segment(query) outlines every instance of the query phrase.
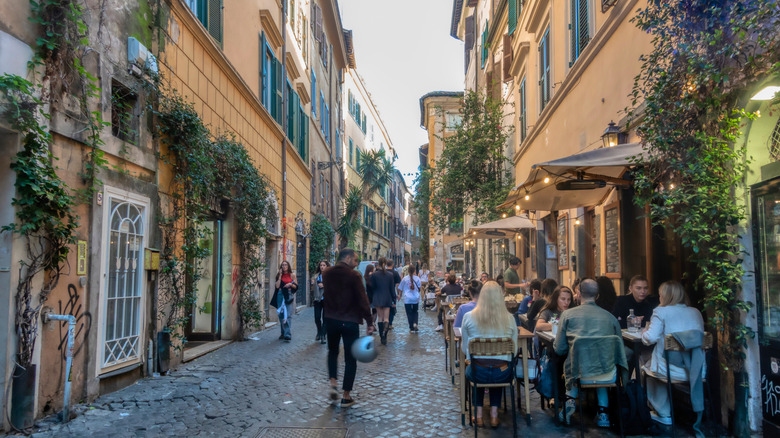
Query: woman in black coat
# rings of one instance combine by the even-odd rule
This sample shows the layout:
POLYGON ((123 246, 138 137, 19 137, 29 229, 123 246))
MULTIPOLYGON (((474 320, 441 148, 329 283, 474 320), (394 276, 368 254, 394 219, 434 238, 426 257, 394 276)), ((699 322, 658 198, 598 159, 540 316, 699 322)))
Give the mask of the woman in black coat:
POLYGON ((369 281, 373 290, 372 304, 377 311, 377 319, 382 346, 387 344, 387 334, 389 323, 389 313, 393 303, 393 295, 395 292, 395 283, 393 273, 386 269, 387 260, 381 257, 378 261, 376 270, 371 276, 369 281))

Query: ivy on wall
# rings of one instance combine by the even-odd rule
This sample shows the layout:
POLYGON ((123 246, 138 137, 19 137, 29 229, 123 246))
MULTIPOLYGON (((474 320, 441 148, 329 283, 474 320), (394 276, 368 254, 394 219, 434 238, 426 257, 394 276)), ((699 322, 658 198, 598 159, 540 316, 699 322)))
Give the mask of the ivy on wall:
POLYGON ((311 235, 309 243, 309 272, 313 274, 317 269, 319 262, 323 260, 331 261, 330 249, 334 241, 334 230, 329 220, 323 214, 316 214, 312 220, 311 225, 311 235))

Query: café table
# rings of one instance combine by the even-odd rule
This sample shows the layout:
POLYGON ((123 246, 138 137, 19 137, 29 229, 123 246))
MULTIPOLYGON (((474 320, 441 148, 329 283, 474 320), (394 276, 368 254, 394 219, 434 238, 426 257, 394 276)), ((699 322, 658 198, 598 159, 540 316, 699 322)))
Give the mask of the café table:
MULTIPOLYGON (((641 338, 641 332, 637 332, 631 333, 626 329, 622 329, 622 338, 626 346, 632 349, 633 353, 633 370, 635 370, 638 377, 640 372, 639 363, 639 358, 643 345, 641 338)), ((630 373, 629 376, 630 379, 630 373)))
MULTIPOLYGON (((528 376, 528 364, 529 354, 531 350, 530 341, 534 338, 534 334, 522 327, 518 326, 518 345, 521 349, 521 357, 524 371, 523 375, 526 413, 526 423, 530 426, 531 417, 530 412, 530 386, 528 376), (521 347, 521 341, 525 341, 525 345, 521 347)), ((459 381, 459 389, 462 425, 465 426, 467 408, 466 403, 465 354, 457 345, 461 342, 461 335, 460 328, 453 328, 453 355, 457 351, 460 367, 458 375, 459 381)))
POLYGON ((565 356, 560 356, 555 353, 554 346, 555 337, 551 331, 537 331, 536 334, 539 341, 547 347, 548 352, 548 356, 550 360, 549 366, 554 370, 553 387, 553 394, 555 394, 554 415, 554 419, 555 424, 559 424, 558 413, 559 409, 562 408, 564 397, 562 395, 562 386, 560 380, 559 364, 565 356))

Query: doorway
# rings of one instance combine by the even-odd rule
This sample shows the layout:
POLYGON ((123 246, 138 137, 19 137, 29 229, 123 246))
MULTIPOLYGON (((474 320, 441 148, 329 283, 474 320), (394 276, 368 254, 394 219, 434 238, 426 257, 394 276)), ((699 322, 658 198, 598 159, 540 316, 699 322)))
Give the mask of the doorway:
POLYGON ((207 342, 221 339, 221 309, 220 305, 222 296, 222 241, 223 223, 220 219, 203 223, 202 227, 204 236, 199 243, 202 249, 208 250, 209 255, 201 261, 201 274, 195 283, 196 291, 195 302, 191 310, 190 324, 187 331, 188 347, 197 346, 192 342, 207 342))

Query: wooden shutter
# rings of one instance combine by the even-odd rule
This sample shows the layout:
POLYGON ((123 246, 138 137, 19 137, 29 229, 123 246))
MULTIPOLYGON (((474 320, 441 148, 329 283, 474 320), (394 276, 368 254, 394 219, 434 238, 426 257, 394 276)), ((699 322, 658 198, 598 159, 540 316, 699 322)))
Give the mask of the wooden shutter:
POLYGON ((520 142, 522 143, 526 136, 527 130, 527 126, 526 121, 527 117, 526 98, 526 87, 525 78, 523 78, 520 85, 519 90, 519 101, 520 109, 519 113, 520 135, 520 142))
POLYGON ((511 79, 511 65, 513 61, 512 36, 506 33, 503 38, 503 81, 506 82, 511 79))
POLYGON ((207 31, 217 42, 222 43, 222 0, 208 0, 208 10, 207 31))
POLYGON ((274 59, 275 75, 275 83, 276 93, 275 97, 276 107, 276 113, 275 118, 277 122, 281 125, 283 125, 283 103, 284 83, 284 79, 282 73, 282 64, 278 60, 274 59))
POLYGON ((492 86, 490 90, 493 98, 496 102, 500 101, 501 97, 502 82, 501 69, 501 61, 493 63, 492 70, 494 73, 494 80, 492 86))
POLYGON ((589 23, 588 4, 587 0, 571 0, 571 21, 569 26, 570 30, 571 58, 570 67, 574 63, 587 45, 589 41, 589 23))
POLYGON ((316 22, 316 37, 317 41, 322 42, 323 40, 323 35, 322 16, 322 12, 321 8, 317 5, 315 5, 316 11, 317 9, 316 22))
POLYGON ((260 73, 260 100, 264 106, 266 101, 265 96, 268 91, 265 86, 266 82, 266 75, 267 73, 265 67, 265 48, 266 44, 264 32, 261 32, 260 37, 259 61, 260 63, 259 69, 260 73))
POLYGON ((473 49, 475 37, 474 20, 474 16, 472 15, 467 17, 465 21, 465 30, 464 61, 464 74, 467 73, 470 62, 471 56, 473 49))
POLYGON ((516 28, 517 24, 517 12, 518 0, 508 0, 508 34, 511 35, 513 34, 516 28))
POLYGON ((489 25, 489 23, 487 20, 482 34, 482 43, 481 64, 481 68, 484 68, 488 55, 487 41, 489 25))

